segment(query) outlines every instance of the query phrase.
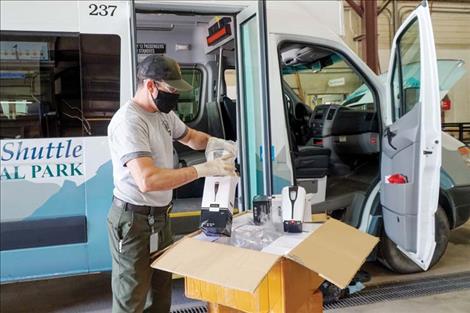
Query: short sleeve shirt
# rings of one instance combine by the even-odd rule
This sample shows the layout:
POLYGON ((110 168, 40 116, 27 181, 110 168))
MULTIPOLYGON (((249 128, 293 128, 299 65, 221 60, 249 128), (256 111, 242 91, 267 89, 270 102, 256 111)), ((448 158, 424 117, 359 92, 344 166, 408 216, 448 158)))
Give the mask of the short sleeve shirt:
POLYGON ((122 200, 135 205, 164 206, 169 204, 172 199, 172 190, 162 191, 141 192, 126 165, 131 160, 140 157, 151 157, 156 167, 163 168, 174 168, 173 151, 173 141, 183 138, 188 133, 188 128, 173 111, 167 114, 159 112, 148 112, 130 100, 118 110, 113 117, 108 127, 108 139, 113 167, 114 196, 122 200))

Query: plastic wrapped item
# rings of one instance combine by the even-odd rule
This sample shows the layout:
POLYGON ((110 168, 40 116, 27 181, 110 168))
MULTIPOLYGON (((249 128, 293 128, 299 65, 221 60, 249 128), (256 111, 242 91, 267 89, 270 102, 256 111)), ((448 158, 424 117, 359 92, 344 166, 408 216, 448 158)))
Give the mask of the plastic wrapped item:
POLYGON ((213 137, 211 137, 207 145, 205 153, 206 160, 210 161, 230 154, 235 158, 237 154, 237 146, 235 142, 221 139, 213 137))
POLYGON ((253 198, 253 219, 255 224, 257 225, 261 225, 265 223, 266 221, 270 220, 270 215, 271 201, 270 197, 263 195, 258 195, 253 198))
POLYGON ((272 195, 271 197, 271 201, 270 218, 272 223, 277 231, 283 232, 283 228, 282 209, 282 195, 272 195))
POLYGON ((261 218, 267 221, 262 225, 255 225, 251 223, 232 229, 232 235, 228 243, 230 245, 238 247, 260 251, 269 245, 277 239, 283 235, 283 233, 277 230, 274 226, 270 221, 269 217, 265 213, 261 218))
MULTIPOLYGON (((206 177, 201 208, 200 229, 208 236, 231 236, 233 207, 235 202, 235 192, 239 179, 238 177, 228 177, 206 177)), ((208 161, 228 155, 233 157, 232 162, 234 162, 237 152, 237 147, 235 142, 211 137, 207 145, 205 154, 208 161)))
POLYGON ((231 236, 232 220, 232 212, 227 209, 217 209, 216 211, 212 211, 209 209, 201 209, 200 225, 200 229, 208 236, 231 236))

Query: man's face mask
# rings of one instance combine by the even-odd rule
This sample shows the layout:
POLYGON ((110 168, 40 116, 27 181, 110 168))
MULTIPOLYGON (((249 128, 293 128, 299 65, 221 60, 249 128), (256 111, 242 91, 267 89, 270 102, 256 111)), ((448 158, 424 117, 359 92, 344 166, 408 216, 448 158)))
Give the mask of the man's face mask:
POLYGON ((155 104, 160 112, 167 114, 176 108, 178 102, 179 94, 166 92, 158 89, 158 93, 157 97, 153 98, 155 104))

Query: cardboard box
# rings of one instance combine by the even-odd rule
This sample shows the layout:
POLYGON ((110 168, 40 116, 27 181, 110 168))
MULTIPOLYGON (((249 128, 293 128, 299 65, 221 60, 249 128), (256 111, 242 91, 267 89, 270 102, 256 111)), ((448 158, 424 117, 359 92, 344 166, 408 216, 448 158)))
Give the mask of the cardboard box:
MULTIPOLYGON (((152 263, 152 267, 184 276, 187 283, 186 288, 187 296, 232 307, 247 312, 268 312, 263 309, 281 305, 285 309, 294 293, 303 293, 301 286, 306 280, 311 297, 324 278, 340 288, 346 288, 367 257, 378 242, 378 238, 373 237, 334 219, 330 219, 323 224, 310 224, 309 232, 283 236, 261 251, 255 251, 214 242, 204 241, 194 237, 187 237, 177 242, 152 263), (269 290, 283 286, 272 282, 279 281, 283 276, 292 279, 290 287, 283 290, 284 300, 269 299, 270 295, 279 294, 269 290), (284 269, 289 264, 294 265, 295 272, 284 269), (299 284, 298 288, 293 288, 295 281, 299 284)), ((272 312, 301 312, 293 311, 273 310, 272 312)), ((302 300, 308 301, 308 297, 302 300)))
POLYGON ((209 302, 211 304, 209 312, 218 312, 222 313, 235 312, 262 312, 279 313, 283 312, 296 313, 309 313, 322 312, 323 305, 321 292, 319 290, 315 291, 322 283, 323 279, 315 273, 304 267, 288 259, 282 259, 276 263, 262 281, 254 293, 227 288, 196 279, 190 278, 185 278, 185 292, 187 297, 209 302))

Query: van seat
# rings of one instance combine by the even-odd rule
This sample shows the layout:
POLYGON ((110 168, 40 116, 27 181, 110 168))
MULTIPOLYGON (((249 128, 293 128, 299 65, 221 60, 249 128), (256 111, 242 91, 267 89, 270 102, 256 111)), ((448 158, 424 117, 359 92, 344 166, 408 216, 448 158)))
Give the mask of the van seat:
POLYGON ((294 151, 293 155, 295 171, 296 178, 319 178, 323 177, 328 174, 329 159, 331 152, 329 149, 316 146, 299 146, 298 151, 294 151))
POLYGON ((332 212, 339 209, 350 207, 356 197, 364 197, 371 184, 346 177, 328 177, 326 193, 326 198, 324 202, 317 203, 312 205, 312 213, 332 212))
POLYGON ((237 140, 237 135, 236 124, 237 120, 236 109, 236 102, 224 95, 221 105, 221 114, 224 126, 225 134, 225 139, 235 141, 237 140))

